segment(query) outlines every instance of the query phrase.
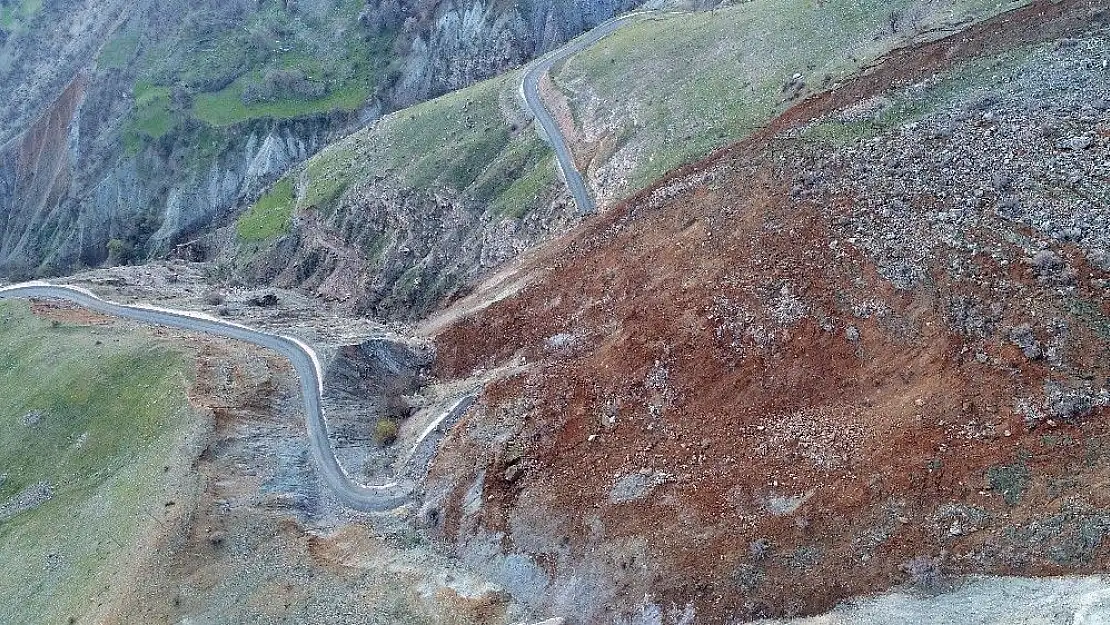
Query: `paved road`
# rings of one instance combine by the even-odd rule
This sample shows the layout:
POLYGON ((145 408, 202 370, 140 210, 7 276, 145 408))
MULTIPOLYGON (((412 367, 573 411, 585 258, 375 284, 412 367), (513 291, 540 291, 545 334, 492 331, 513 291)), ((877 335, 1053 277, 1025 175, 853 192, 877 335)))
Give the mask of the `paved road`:
POLYGON ((321 405, 322 373, 318 358, 312 348, 295 338, 265 332, 198 313, 176 311, 141 305, 124 305, 103 300, 85 289, 39 282, 20 284, 0 288, 0 298, 49 298, 64 299, 94 311, 156 325, 167 326, 240 340, 278 352, 290 360, 300 380, 310 445, 317 467, 340 501, 349 507, 364 511, 383 511, 393 509, 409 501, 413 487, 398 482, 369 486, 356 483, 340 465, 331 446, 321 405))
POLYGON ((540 81, 553 65, 570 56, 596 43, 637 17, 642 14, 636 13, 612 19, 605 22, 556 50, 536 60, 525 72, 521 88, 526 104, 539 123, 547 140, 555 152, 561 173, 573 196, 581 214, 591 214, 596 212, 596 205, 590 195, 581 174, 576 168, 572 154, 558 125, 543 103, 539 90, 540 81))

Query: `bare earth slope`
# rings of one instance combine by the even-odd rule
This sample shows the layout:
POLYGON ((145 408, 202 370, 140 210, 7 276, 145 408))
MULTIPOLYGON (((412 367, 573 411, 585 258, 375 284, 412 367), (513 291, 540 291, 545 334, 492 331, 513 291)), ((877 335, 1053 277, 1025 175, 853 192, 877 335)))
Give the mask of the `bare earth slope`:
POLYGON ((1102 486, 1110 472, 1104 439, 1110 402, 1107 195, 1110 155, 1110 95, 1105 2, 1039 2, 938 42, 895 52, 866 76, 796 106, 757 136, 670 176, 541 252, 520 271, 538 276, 520 291, 446 327, 438 336, 440 374, 447 379, 513 361, 525 370, 493 385, 455 432, 434 468, 426 519, 458 552, 520 593, 586 623, 675 607, 674 623, 695 612, 701 622, 822 612, 845 598, 909 581, 936 590, 948 573, 1054 574, 1106 570, 1110 503, 1102 486))

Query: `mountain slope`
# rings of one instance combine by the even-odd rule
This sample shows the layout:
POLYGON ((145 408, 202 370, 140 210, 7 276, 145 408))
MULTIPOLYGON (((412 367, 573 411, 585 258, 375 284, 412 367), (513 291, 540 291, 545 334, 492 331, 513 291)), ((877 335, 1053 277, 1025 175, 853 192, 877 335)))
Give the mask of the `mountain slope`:
POLYGON ((1105 570, 1108 564, 1105 436, 1110 404, 1110 272, 1105 205, 1110 184, 1110 84, 1101 63, 1107 54, 1104 7, 1096 2, 1042 3, 983 23, 951 38, 896 53, 870 73, 793 107, 758 135, 669 177, 545 249, 508 278, 526 285, 503 296, 492 281, 438 321, 439 374, 448 380, 512 363, 514 373, 487 388, 476 409, 456 428, 432 472, 425 520, 467 560, 546 608, 591 622, 658 614, 696 614, 699 623, 818 613, 846 598, 907 582, 935 592, 952 573, 1044 575, 1105 570))
POLYGON ((443 2, 411 3, 340 0, 184 3, 179 0, 145 0, 133 6, 43 2, 0 24, 5 37, 0 75, 11 88, 0 97, 0 114, 5 130, 0 147, 0 269, 10 276, 54 275, 105 262, 133 262, 167 255, 178 245, 221 225, 284 172, 328 144, 382 114, 501 73, 631 5, 608 1, 566 2, 552 0, 519 5, 443 2), (108 243, 114 240, 118 254, 109 259, 108 243), (62 27, 80 34, 71 38, 62 27))
POLYGON ((939 2, 916 0, 849 2, 815 2, 811 0, 767 0, 735 4, 703 13, 650 15, 564 63, 555 74, 548 96, 564 106, 564 124, 578 140, 577 154, 598 196, 608 202, 616 201, 660 178, 666 172, 699 158, 762 127, 774 116, 809 95, 831 88, 868 68, 889 50, 942 36, 1025 3, 990 0, 939 2))

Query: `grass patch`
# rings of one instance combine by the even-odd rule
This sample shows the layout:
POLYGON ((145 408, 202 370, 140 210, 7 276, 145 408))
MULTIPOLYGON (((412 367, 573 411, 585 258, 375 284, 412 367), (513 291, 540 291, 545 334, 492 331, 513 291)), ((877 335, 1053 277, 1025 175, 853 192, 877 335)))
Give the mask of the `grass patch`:
POLYGON ((557 173, 554 154, 549 153, 529 169, 526 174, 516 179, 492 203, 491 208, 497 214, 507 218, 516 219, 521 218, 536 208, 550 201, 553 197, 558 186, 562 183, 557 173))
POLYGON ((302 206, 309 209, 330 208, 361 171, 360 163, 356 153, 352 149, 340 147, 323 151, 309 161, 306 167, 306 184, 302 206))
MULTIPOLYGON (((329 53, 322 54, 303 41, 294 41, 290 49, 279 55, 252 54, 247 64, 223 70, 225 75, 235 77, 217 91, 197 93, 191 113, 197 118, 214 126, 226 126, 258 118, 288 119, 321 113, 358 110, 368 100, 385 71, 392 53, 390 49, 391 37, 383 36, 366 41, 359 38, 345 41, 341 46, 328 45, 329 53), (295 71, 304 75, 308 81, 320 85, 325 92, 315 97, 278 94, 263 101, 252 102, 243 97, 247 90, 265 83, 267 72, 274 70, 295 71)), ((234 56, 231 52, 216 57, 234 56)))
POLYGON ((353 82, 346 84, 325 96, 315 99, 284 98, 253 104, 244 104, 243 93, 248 81, 240 79, 218 92, 200 94, 195 97, 192 113, 196 118, 215 126, 227 126, 256 118, 290 119, 318 113, 325 113, 333 111, 352 111, 360 108, 372 91, 370 84, 353 82))
POLYGON ((134 154, 147 143, 181 126, 191 118, 218 129, 263 118, 291 119, 336 111, 355 112, 372 96, 394 57, 392 47, 396 33, 386 32, 370 37, 357 19, 363 4, 357 0, 343 0, 331 11, 289 10, 282 1, 264 0, 252 8, 217 5, 184 6, 175 17, 181 23, 172 34, 141 44, 134 25, 112 39, 103 49, 99 58, 101 67, 134 68, 136 104, 126 123, 123 140, 127 154, 134 154), (139 101, 142 93, 161 89, 167 96, 171 88, 180 98, 180 109, 169 107, 168 97, 144 105, 139 101), (289 75, 300 76, 300 82, 287 80, 289 75))
POLYGON ((170 96, 170 88, 140 82, 133 91, 134 105, 133 112, 124 131, 123 138, 125 149, 129 154, 134 154, 147 142, 161 138, 171 131, 176 124, 175 116, 172 110, 170 96))
POLYGON ((440 183, 462 191, 476 180, 511 140, 510 133, 499 107, 499 95, 520 75, 513 73, 438 98, 401 111, 382 120, 375 133, 387 150, 382 155, 383 165, 396 172, 412 186, 431 188, 440 183))
POLYGON ((411 187, 428 189, 443 187, 454 189, 487 206, 497 206, 503 195, 507 195, 503 204, 525 197, 548 198, 560 180, 542 172, 551 171, 551 150, 530 128, 518 129, 511 127, 500 109, 503 94, 515 90, 521 74, 514 72, 400 111, 384 119, 376 129, 353 139, 367 146, 381 146, 362 150, 367 161, 392 172, 411 187))
POLYGON ((103 593, 141 531, 152 523, 150 514, 161 509, 168 484, 163 469, 177 443, 194 421, 186 396, 186 373, 183 355, 139 334, 113 329, 96 330, 53 324, 32 315, 26 302, 0 302, 0 465, 5 476, 0 484, 0 505, 30 485, 47 481, 54 491, 53 499, 0 523, 0 623, 65 623, 71 616, 80 619, 103 593))
MULTIPOLYGON (((299 208, 308 209, 332 206, 350 186, 370 174, 390 174, 408 188, 426 190, 449 188, 473 200, 504 218, 516 218, 551 200, 562 184, 555 171, 553 153, 529 128, 514 128, 501 111, 504 97, 514 97, 519 73, 511 73, 400 111, 383 118, 378 124, 357 133, 310 159, 304 168, 305 192, 299 208)), ((371 249, 371 257, 381 252, 371 249)))
POLYGON ((102 68, 119 69, 125 68, 137 52, 139 41, 138 35, 133 33, 118 34, 106 43, 101 50, 97 60, 97 65, 102 68))
POLYGON ((286 176, 281 179, 253 205, 239 220, 236 225, 236 231, 240 239, 247 241, 264 241, 290 232, 295 199, 295 192, 291 176, 286 176))

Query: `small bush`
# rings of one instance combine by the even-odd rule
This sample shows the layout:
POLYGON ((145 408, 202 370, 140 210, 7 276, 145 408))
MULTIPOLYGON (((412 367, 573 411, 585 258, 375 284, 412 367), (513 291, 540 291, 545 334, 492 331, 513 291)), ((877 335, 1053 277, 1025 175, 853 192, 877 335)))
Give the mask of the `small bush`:
POLYGON ((122 265, 129 264, 134 260, 135 252, 134 247, 130 242, 114 238, 107 243, 108 259, 108 265, 122 265))
POLYGON ((379 445, 386 446, 390 445, 396 441, 400 427, 400 423, 396 418, 379 418, 374 427, 373 436, 374 441, 379 445))

